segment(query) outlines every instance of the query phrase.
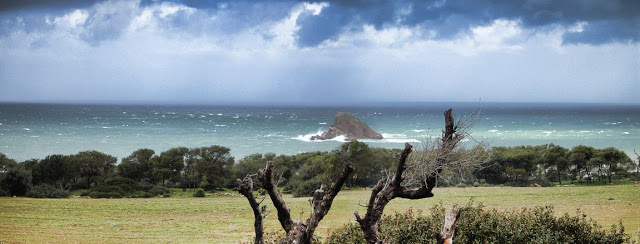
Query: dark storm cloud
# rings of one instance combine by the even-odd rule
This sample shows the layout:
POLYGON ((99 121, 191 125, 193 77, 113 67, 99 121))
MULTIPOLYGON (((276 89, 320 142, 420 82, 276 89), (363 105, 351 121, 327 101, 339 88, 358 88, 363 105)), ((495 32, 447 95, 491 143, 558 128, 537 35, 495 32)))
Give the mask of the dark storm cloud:
POLYGON ((97 2, 101 2, 101 0, 4 0, 0 2, 0 12, 18 10, 28 9, 35 8, 62 8, 73 7, 78 8, 87 7, 92 5, 97 2))
POLYGON ((449 38, 458 33, 468 31, 470 27, 488 24, 497 19, 520 20, 524 27, 534 28, 558 25, 568 27, 581 22, 587 22, 582 32, 566 35, 565 43, 580 43, 599 44, 618 41, 627 41, 638 42, 640 25, 640 1, 632 0, 565 0, 561 1, 541 0, 518 1, 506 0, 480 0, 476 1, 456 0, 421 1, 387 1, 377 0, 371 1, 358 0, 354 1, 327 1, 331 4, 324 9, 320 15, 306 15, 299 19, 300 30, 299 34, 300 44, 304 46, 314 46, 325 40, 332 39, 348 28, 357 28, 365 23, 380 28, 386 25, 417 26, 436 31, 435 38, 449 38))
MULTIPOLYGON (((330 0, 310 2, 328 2, 329 6, 325 7, 318 16, 308 12, 302 13, 297 20, 298 30, 297 37, 298 45, 304 47, 315 46, 327 40, 335 40, 341 33, 359 31, 363 25, 371 25, 378 29, 390 26, 417 27, 424 30, 434 39, 450 39, 461 33, 469 32, 470 27, 487 25, 498 19, 520 20, 521 26, 534 29, 558 26, 570 27, 582 22, 586 23, 580 32, 565 33, 563 43, 568 44, 572 43, 601 44, 613 42, 640 42, 640 1, 634 0, 529 0, 522 1, 504 0, 477 0, 473 1, 461 0, 330 0)), ((245 29, 270 21, 277 21, 287 16, 292 6, 305 1, 279 0, 260 1, 176 0, 142 0, 139 4, 143 7, 167 2, 186 6, 202 11, 199 15, 177 15, 166 24, 186 31, 205 32, 209 30, 232 32, 245 29), (209 14, 223 14, 234 21, 223 23, 211 23, 206 20, 209 14)), ((124 10, 103 16, 91 15, 87 22, 91 31, 87 32, 84 37, 89 43, 95 44, 118 37, 121 29, 129 23, 131 15, 124 10)), ((15 10, 45 9, 49 11, 57 9, 84 8, 105 2, 97 0, 6 0, 0 2, 0 13, 15 10)), ((17 24, 26 25, 23 29, 38 28, 38 24, 30 25, 28 18, 23 18, 21 23, 13 23, 9 20, 2 23, 4 30, 10 29, 17 24)), ((36 19, 43 17, 31 16, 36 19)))

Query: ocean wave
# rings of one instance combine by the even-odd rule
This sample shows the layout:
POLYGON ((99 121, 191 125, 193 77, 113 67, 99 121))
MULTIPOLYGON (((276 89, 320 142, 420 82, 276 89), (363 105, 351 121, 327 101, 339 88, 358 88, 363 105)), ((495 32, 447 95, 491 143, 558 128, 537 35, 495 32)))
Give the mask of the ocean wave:
POLYGON ((311 140, 311 137, 316 135, 320 135, 324 132, 321 130, 319 130, 319 131, 315 133, 311 133, 304 135, 298 135, 297 137, 291 138, 297 140, 309 142, 313 142, 332 141, 336 141, 343 142, 347 141, 345 136, 339 136, 332 139, 326 140, 311 140))
POLYGON ((427 130, 421 129, 415 129, 411 131, 418 133, 426 131, 427 130))
POLYGON ((397 143, 401 144, 406 143, 420 143, 421 141, 414 138, 385 138, 383 139, 366 139, 360 140, 360 141, 368 143, 397 143))
POLYGON ((389 138, 387 139, 403 138, 405 138, 408 137, 404 134, 396 134, 386 133, 382 133, 382 135, 385 139, 389 138))

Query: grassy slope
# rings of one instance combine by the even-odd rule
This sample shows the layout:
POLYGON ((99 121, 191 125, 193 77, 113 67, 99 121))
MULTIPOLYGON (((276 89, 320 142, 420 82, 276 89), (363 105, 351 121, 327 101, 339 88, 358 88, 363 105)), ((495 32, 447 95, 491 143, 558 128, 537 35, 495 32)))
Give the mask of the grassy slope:
MULTIPOLYGON (((252 237, 253 217, 245 198, 241 197, 227 197, 187 198, 119 199, 52 199, 0 198, 0 240, 6 243, 17 242, 81 242, 85 243, 108 242, 199 242, 236 243, 242 240, 249 241, 252 237)), ((426 210, 438 202, 442 202, 447 206, 457 203, 464 205, 472 199, 477 203, 483 203, 489 208, 504 210, 512 210, 527 206, 555 205, 556 212, 574 214, 578 208, 607 228, 612 224, 622 220, 628 232, 634 234, 640 231, 640 185, 625 185, 619 186, 531 188, 444 188, 436 189, 434 198, 413 201, 401 199, 394 199, 387 208, 385 212, 404 211, 409 208, 426 210)), ((358 204, 366 204, 369 192, 365 190, 341 191, 336 199, 330 212, 321 223, 318 234, 323 235, 331 229, 353 220, 353 210, 365 211, 358 204)), ((308 205, 307 198, 293 198, 286 196, 294 217, 308 216, 308 205)), ((275 211, 267 198, 265 202, 271 211, 266 226, 266 232, 272 232, 280 229, 275 211)))

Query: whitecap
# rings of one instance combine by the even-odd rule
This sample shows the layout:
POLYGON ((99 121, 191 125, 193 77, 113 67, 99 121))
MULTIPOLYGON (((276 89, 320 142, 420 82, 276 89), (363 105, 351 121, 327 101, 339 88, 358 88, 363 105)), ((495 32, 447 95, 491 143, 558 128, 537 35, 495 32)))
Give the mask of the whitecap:
POLYGON ((418 133, 426 131, 427 130, 420 129, 416 129, 411 131, 418 133))
POLYGON ((628 135, 631 133, 625 131, 624 133, 623 131, 623 134, 628 135))
POLYGON ((401 143, 399 144, 408 143, 418 143, 422 142, 414 138, 386 138, 381 140, 369 139, 362 140, 363 142, 372 143, 401 143))
POLYGON ((106 129, 111 128, 109 127, 103 127, 101 128, 106 129))
POLYGON ((218 113, 217 116, 223 116, 223 114, 222 113, 218 113))
POLYGON ((592 131, 579 131, 579 133, 589 133, 592 131))
POLYGON ((382 133, 383 138, 389 138, 387 139, 398 138, 405 138, 408 137, 404 134, 394 134, 386 133, 382 133))
POLYGON ((321 122, 317 124, 323 125, 326 125, 328 123, 326 122, 321 122))
POLYGON ((26 131, 30 131, 32 129, 26 128, 22 128, 26 131))
POLYGON ((492 130, 487 131, 493 133, 500 131, 496 129, 492 129, 492 130))
POLYGON ((321 130, 317 131, 319 132, 313 133, 312 133, 304 135, 299 135, 290 139, 294 139, 302 141, 320 141, 318 140, 311 140, 312 135, 313 136, 320 135, 324 132, 321 130))
POLYGON ((226 127, 227 125, 222 124, 222 125, 217 124, 213 126, 218 127, 226 127))

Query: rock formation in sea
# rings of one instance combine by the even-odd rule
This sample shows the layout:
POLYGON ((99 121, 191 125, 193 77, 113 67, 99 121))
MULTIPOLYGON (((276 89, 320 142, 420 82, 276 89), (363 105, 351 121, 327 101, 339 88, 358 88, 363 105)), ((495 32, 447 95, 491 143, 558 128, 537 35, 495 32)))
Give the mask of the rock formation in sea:
POLYGON ((324 132, 320 135, 311 136, 311 140, 323 140, 332 139, 339 136, 345 136, 347 140, 362 139, 383 139, 383 136, 381 134, 374 131, 367 125, 356 117, 349 113, 343 112, 339 112, 336 116, 333 124, 329 126, 329 130, 324 132))

